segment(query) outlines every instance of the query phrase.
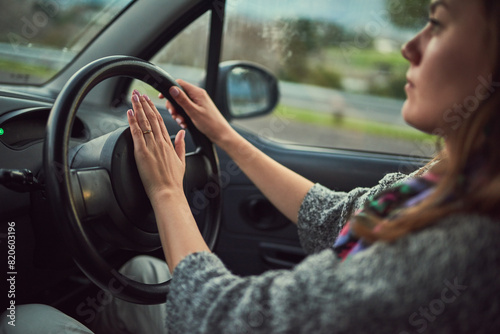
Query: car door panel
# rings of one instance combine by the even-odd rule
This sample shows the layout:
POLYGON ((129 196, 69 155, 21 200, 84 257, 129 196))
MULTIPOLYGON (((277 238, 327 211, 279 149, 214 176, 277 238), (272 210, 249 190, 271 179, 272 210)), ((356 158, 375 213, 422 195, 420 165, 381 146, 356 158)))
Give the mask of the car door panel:
MULTIPOLYGON (((269 269, 294 267, 305 255, 300 246, 296 226, 274 208, 251 182, 235 165, 226 153, 218 151, 221 170, 223 193, 223 210, 220 237, 215 251, 232 271, 241 275, 257 274, 269 269), (253 213, 250 208, 254 202, 253 213)), ((423 160, 410 157, 405 158, 401 156, 314 148, 280 144, 265 139, 256 137, 249 133, 239 129, 240 133, 261 150, 277 161, 314 182, 338 191, 348 191, 357 187, 373 187, 385 174, 393 172, 409 172, 422 165, 423 160)))

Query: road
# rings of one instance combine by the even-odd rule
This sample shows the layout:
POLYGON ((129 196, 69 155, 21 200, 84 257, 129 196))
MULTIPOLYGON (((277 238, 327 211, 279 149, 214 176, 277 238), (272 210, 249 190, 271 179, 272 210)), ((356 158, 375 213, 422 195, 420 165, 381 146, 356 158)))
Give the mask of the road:
POLYGON ((402 101, 392 99, 360 94, 349 93, 333 89, 301 84, 286 82, 280 82, 281 98, 281 103, 285 105, 308 109, 327 113, 341 112, 347 117, 366 119, 384 123, 393 124, 404 125, 405 123, 401 116, 402 101))
POLYGON ((254 133, 257 136, 261 136, 278 142, 328 148, 334 148, 375 152, 390 153, 413 157, 432 156, 436 153, 435 148, 435 142, 431 141, 419 142, 412 140, 395 139, 393 138, 370 135, 363 133, 338 129, 327 126, 315 125, 293 121, 294 120, 281 119, 273 115, 268 116, 234 121, 235 124, 254 133))

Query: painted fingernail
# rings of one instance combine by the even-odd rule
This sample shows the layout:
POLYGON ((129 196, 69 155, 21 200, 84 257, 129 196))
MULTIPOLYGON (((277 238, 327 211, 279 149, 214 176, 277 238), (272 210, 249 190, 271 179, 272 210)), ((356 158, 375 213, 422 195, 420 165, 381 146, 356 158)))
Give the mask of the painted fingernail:
POLYGON ((127 112, 129 115, 133 117, 134 115, 134 111, 131 109, 130 108, 127 112))
POLYGON ((171 87, 169 90, 170 93, 172 97, 177 97, 179 95, 179 91, 177 87, 171 87))
POLYGON ((179 137, 182 142, 185 138, 185 132, 184 130, 180 130, 179 133, 179 137))
POLYGON ((180 119, 178 119, 180 118, 176 119, 176 121, 181 128, 184 129, 186 128, 186 124, 180 119))
POLYGON ((167 109, 170 115, 172 115, 172 110, 169 108, 167 109))
POLYGON ((134 95, 140 95, 139 91, 136 89, 134 89, 132 93, 134 95))
POLYGON ((132 96, 133 101, 135 102, 139 102, 139 96, 135 94, 132 96))
POLYGON ((144 94, 142 95, 147 101, 151 101, 148 95, 144 94))

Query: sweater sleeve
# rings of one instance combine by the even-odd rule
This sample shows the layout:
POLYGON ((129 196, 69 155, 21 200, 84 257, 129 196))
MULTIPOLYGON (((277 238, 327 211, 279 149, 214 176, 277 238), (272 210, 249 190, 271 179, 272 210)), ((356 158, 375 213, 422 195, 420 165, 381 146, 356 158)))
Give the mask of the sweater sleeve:
POLYGON ((315 184, 309 191, 305 197, 299 211, 298 218, 298 231, 301 244, 304 250, 308 253, 316 253, 326 248, 331 247, 340 231, 352 213, 363 205, 368 198, 390 187, 395 183, 409 176, 401 173, 392 173, 386 175, 377 185, 371 188, 356 188, 349 192, 339 192, 333 191, 319 184, 315 184))
POLYGON ((291 271, 275 270, 259 276, 242 278, 231 274, 214 254, 206 253, 191 254, 181 261, 175 269, 167 302, 167 326, 169 333, 419 333, 489 333, 498 332, 500 325, 498 314, 500 287, 497 273, 500 257, 498 242, 500 235, 500 224, 472 217, 451 219, 437 227, 432 227, 399 240, 392 244, 378 243, 345 262, 339 262, 330 249, 310 256, 291 271))

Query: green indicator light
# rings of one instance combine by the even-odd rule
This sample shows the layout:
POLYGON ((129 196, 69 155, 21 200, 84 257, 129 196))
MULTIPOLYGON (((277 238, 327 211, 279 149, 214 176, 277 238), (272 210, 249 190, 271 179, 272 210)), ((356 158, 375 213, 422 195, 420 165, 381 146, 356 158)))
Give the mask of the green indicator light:
POLYGON ((0 128, 0 136, 4 134, 4 129, 2 128, 0 128))

